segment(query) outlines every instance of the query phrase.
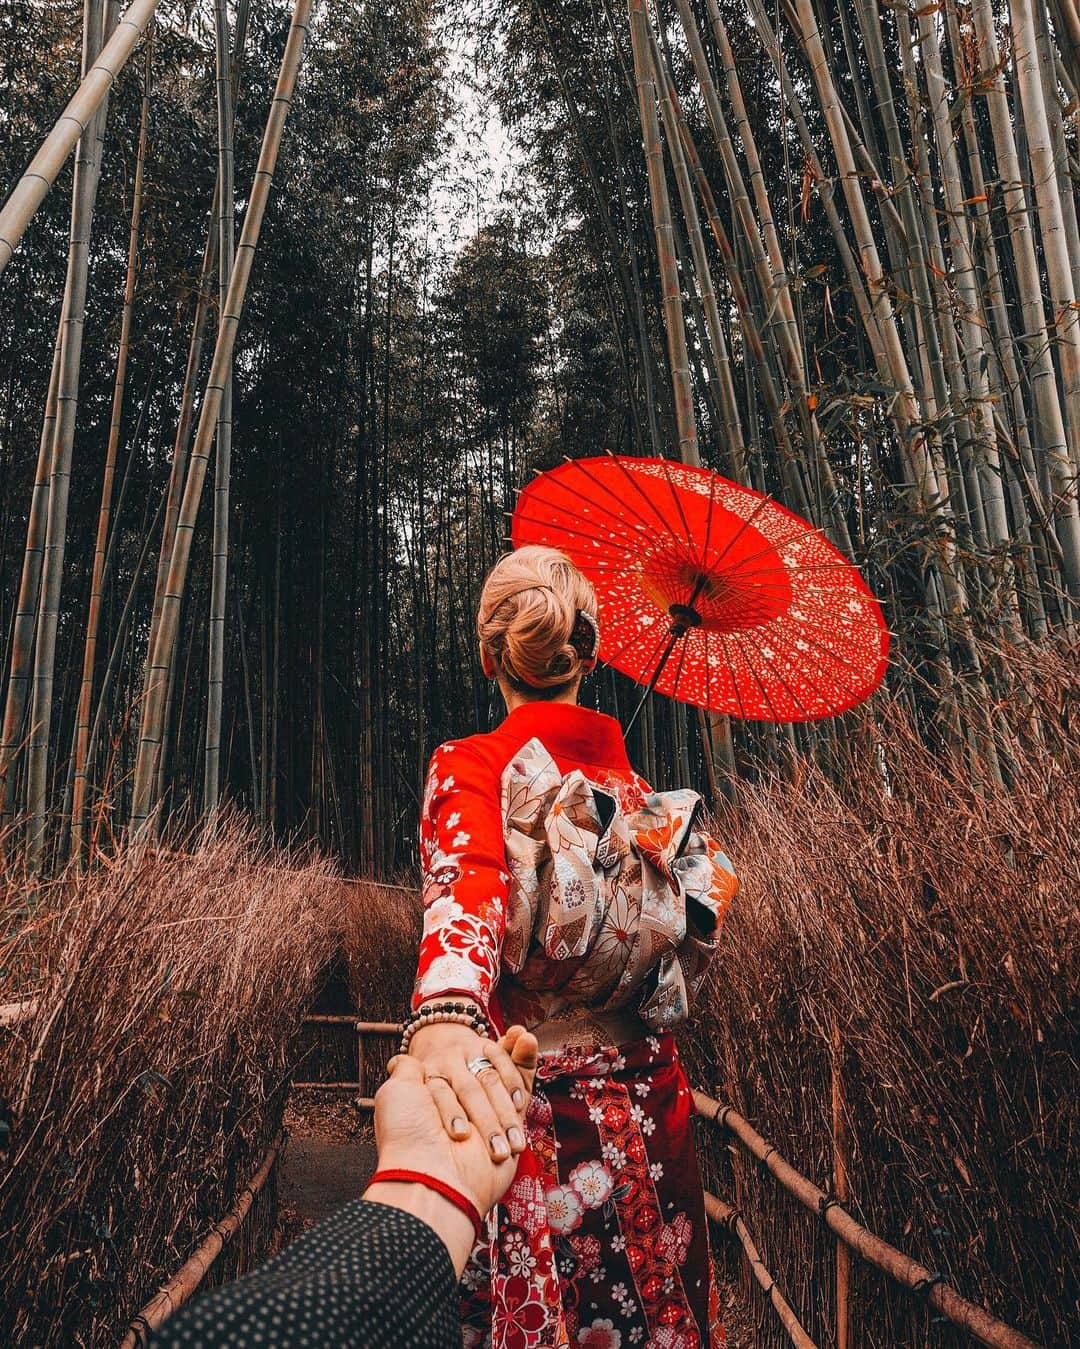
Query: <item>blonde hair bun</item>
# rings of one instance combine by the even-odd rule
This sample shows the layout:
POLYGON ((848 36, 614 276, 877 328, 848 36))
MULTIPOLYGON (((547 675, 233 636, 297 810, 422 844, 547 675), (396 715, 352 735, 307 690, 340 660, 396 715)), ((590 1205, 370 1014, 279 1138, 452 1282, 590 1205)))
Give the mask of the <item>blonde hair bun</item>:
POLYGON ((591 583, 563 553, 551 548, 531 544, 503 556, 488 573, 481 594, 477 624, 478 637, 500 673, 514 689, 543 697, 556 695, 582 676, 595 658, 598 645, 597 600, 591 583))

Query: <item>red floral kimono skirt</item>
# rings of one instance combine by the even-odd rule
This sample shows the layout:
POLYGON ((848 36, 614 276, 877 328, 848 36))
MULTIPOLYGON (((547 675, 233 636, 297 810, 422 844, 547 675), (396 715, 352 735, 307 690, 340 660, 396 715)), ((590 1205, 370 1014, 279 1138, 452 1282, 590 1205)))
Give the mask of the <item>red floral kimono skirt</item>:
POLYGON ((543 1055, 527 1123, 530 1143, 511 1188, 489 1220, 487 1240, 478 1244, 462 1279, 465 1348, 522 1349, 577 1345, 595 1349, 717 1349, 725 1344, 711 1265, 701 1183, 690 1128, 692 1096, 669 1033, 626 1045, 543 1055))

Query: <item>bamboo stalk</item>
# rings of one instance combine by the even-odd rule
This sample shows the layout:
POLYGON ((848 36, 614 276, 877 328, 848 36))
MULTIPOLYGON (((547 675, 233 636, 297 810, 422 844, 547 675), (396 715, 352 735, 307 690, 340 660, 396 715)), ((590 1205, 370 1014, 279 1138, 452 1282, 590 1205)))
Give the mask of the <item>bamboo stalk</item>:
MULTIPOLYGON (((817 516, 827 525, 836 545, 850 553, 851 543, 832 468, 825 452, 807 384, 805 360, 789 279, 756 142, 724 21, 715 0, 708 0, 707 12, 719 54, 726 92, 747 165, 754 206, 747 193, 704 50, 688 0, 677 0, 681 19, 727 179, 735 213, 750 252, 779 349, 783 373, 809 455, 809 464, 818 485, 817 516)), ((801 460, 795 460, 792 469, 801 468, 801 460)))
POLYGON ((709 0, 708 8, 714 37, 720 54, 725 86, 745 154, 761 226, 761 232, 750 201, 689 0, 677 0, 680 17, 724 170, 735 216, 752 260, 767 315, 755 326, 770 329, 779 347, 782 374, 790 392, 783 401, 762 382, 766 352, 759 336, 756 341, 763 354, 754 363, 774 428, 783 426, 783 408, 793 405, 809 455, 809 465, 817 483, 817 509, 812 509, 802 478, 803 458, 793 452, 785 425, 777 447, 785 482, 795 508, 824 522, 838 547, 850 554, 851 543, 833 471, 824 448, 807 386, 804 355, 786 268, 763 173, 726 29, 715 0, 709 0))
MULTIPOLYGON (((941 61, 941 34, 938 28, 939 17, 926 6, 916 10, 923 70, 925 76, 938 157, 952 264, 951 277, 959 302, 967 409, 972 419, 976 475, 973 485, 985 515, 988 543, 1008 562, 1007 549, 1011 541, 1010 524, 1006 513, 1000 457, 997 444, 988 374, 990 354, 983 338, 987 328, 975 263, 956 141, 956 132, 941 61)), ((1012 623, 1018 617, 1010 565, 1006 579, 1007 612, 1012 623)), ((963 385, 953 393, 965 397, 963 385)))
MULTIPOLYGON (((224 657, 228 570, 233 378, 231 357, 224 378, 216 431, 216 449, 211 590, 208 645, 208 698, 205 745, 204 810, 212 827, 217 817, 220 795, 222 714, 224 682, 224 657)), ((219 306, 223 321, 234 257, 235 233, 232 66, 227 0, 215 0, 215 41, 218 143, 218 236, 219 306)))
POLYGON ((648 180, 650 201, 661 282, 662 302, 667 338, 680 457, 684 463, 699 465, 700 458, 681 295, 675 252, 674 237, 657 113, 657 90, 649 50, 649 21, 644 0, 628 0, 631 38, 634 60, 634 71, 648 180))
MULTIPOLYGON (((654 356, 644 323, 635 251, 631 248, 629 270, 622 259, 620 242, 607 206, 607 195, 603 189, 578 106, 565 74, 543 0, 534 0, 534 7, 544 33, 545 42, 563 103, 573 127, 579 155, 586 174, 594 207, 608 246, 608 253, 627 309, 633 308, 637 319, 636 330, 652 452, 658 455, 662 450, 655 399, 654 356)), ((613 336, 616 340, 628 388, 632 388, 629 358, 617 310, 606 287, 613 336)), ((612 144, 615 149, 615 166, 624 223, 628 232, 632 229, 627 210, 623 168, 613 131, 612 144)), ((632 400, 632 414, 637 422, 637 398, 632 400)), ((610 101, 606 100, 610 120, 610 101)))
POLYGON ((1063 60, 1075 87, 1080 88, 1080 6, 1076 0, 1050 0, 1055 32, 1058 39, 1063 60))
POLYGON ((241 313, 286 121, 291 104, 309 24, 312 0, 296 1, 235 260, 193 448, 189 472, 178 520, 159 626, 149 659, 149 673, 135 770, 131 822, 133 834, 146 827, 153 807, 152 790, 158 763, 158 750, 163 741, 168 677, 178 636, 180 608, 185 590, 193 536, 212 438, 215 432, 225 382, 231 363, 241 313))
MULTIPOLYGON (((53 450, 67 313, 67 290, 61 303, 50 378, 47 393, 33 489, 11 647, 11 667, 6 698, 0 762, 0 792, 5 830, 10 825, 14 798, 14 762, 21 742, 34 657, 34 641, 39 607, 42 565, 45 549, 53 450)), ((84 4, 81 79, 85 78, 98 56, 102 37, 99 18, 93 21, 90 6, 84 4)), ((74 185, 71 210, 74 217, 77 197, 74 185)), ((69 237, 69 270, 71 263, 72 246, 69 237)))
MULTIPOLYGON (((1055 469, 1057 478, 1074 478, 1080 449, 1080 310, 1075 287, 1059 179, 1039 61, 1032 0, 1010 0, 1010 6, 1019 99, 1022 108, 1037 207, 1044 262, 1053 309, 1053 324, 1064 396, 1066 435, 1073 449, 1071 459, 1055 469)), ((1073 591, 1074 599, 1080 599, 1080 591, 1073 591)), ((1070 495, 1075 496, 1075 480, 1070 495)))
POLYGON ((0 211, 0 275, 4 270, 27 227, 76 144, 84 135, 158 7, 160 0, 133 0, 116 29, 84 75, 79 87, 0 211))
MULTIPOLYGON (((49 472, 49 487, 32 687, 27 757, 27 808, 31 818, 27 862, 32 873, 41 866, 48 805, 48 760, 53 706, 56 639, 65 556, 72 455, 78 407, 88 279, 89 245, 93 224, 108 103, 108 87, 79 143, 74 172, 69 250, 62 313, 63 336, 49 472)), ((115 17, 116 3, 100 0, 84 0, 84 50, 100 52, 107 27, 115 17)))
POLYGON ((659 86, 660 100, 670 157, 686 225, 708 338, 710 370, 720 391, 718 400, 722 415, 721 430, 727 459, 732 464, 741 464, 743 452, 742 439, 726 342, 721 324, 714 285, 706 252, 692 184, 684 152, 681 128, 682 118, 674 88, 673 78, 649 28, 650 48, 659 86))
POLYGON ((63 311, 59 320, 37 459, 11 643, 11 657, 0 751, 0 803, 4 833, 11 824, 14 795, 15 760, 22 739, 28 689, 32 670, 33 650, 47 518, 52 446, 63 339, 63 311))
POLYGON ((940 1276, 882 1240, 856 1221, 842 1206, 797 1171, 735 1110, 696 1090, 692 1093, 697 1110, 727 1131, 771 1172, 784 1189, 806 1208, 820 1215, 825 1225, 858 1256, 890 1276, 901 1285, 922 1296, 943 1315, 992 1349, 1038 1349, 1036 1342, 991 1315, 988 1311, 964 1298, 940 1276))
MULTIPOLYGON (((152 649, 159 627, 176 528, 187 470, 189 448, 210 300, 210 281, 217 254, 217 231, 215 227, 218 197, 216 189, 211 210, 211 220, 200 271, 169 476, 155 579, 155 586, 148 641, 148 652, 152 649)), ((140 704, 145 704, 150 671, 148 659, 144 667, 140 704)), ((167 719, 169 703, 167 699, 165 715, 167 719)))
POLYGON ((810 0, 794 0, 790 17, 810 68, 837 162, 842 190, 854 232, 856 249, 866 280, 882 353, 895 393, 889 410, 900 437, 917 506, 934 527, 933 550, 928 554, 927 607, 932 614, 937 606, 932 591, 940 583, 948 618, 962 645, 965 662, 981 674, 981 666, 970 624, 967 581, 957 553, 953 515, 946 476, 921 414, 899 332, 889 286, 861 188, 860 175, 849 138, 840 100, 823 48, 810 0))
MULTIPOLYGON (((971 96, 978 67, 971 18, 963 32, 955 9, 944 11, 955 79, 960 88, 959 105, 975 214, 974 231, 982 255, 987 307, 993 330, 987 337, 990 353, 996 358, 995 378, 1004 406, 993 411, 998 437, 1011 471, 1004 475, 1020 563, 1016 568, 1016 582, 1029 632, 1039 641, 1048 634, 1047 608, 1041 588, 1059 588, 1047 533, 1054 532, 1049 504, 1041 498, 1037 485, 1029 419, 1019 353, 1006 301, 1004 274, 990 206, 991 195, 984 155, 984 140, 976 123, 971 96), (1012 414, 1012 434, 1004 423, 1004 413, 1012 414)), ((1059 557, 1060 547, 1055 535, 1052 546, 1059 557)))
POLYGON ((92 697, 106 553, 109 535, 113 487, 122 420, 137 274, 140 223, 150 107, 151 51, 148 43, 145 67, 130 221, 128 254, 110 421, 93 562, 81 681, 76 722, 71 815, 71 856, 77 864, 81 860, 84 834, 87 775, 87 753, 90 731, 92 697))
POLYGON ((765 1265, 759 1251, 739 1210, 725 1203, 706 1190, 704 1197, 705 1212, 709 1220, 733 1233, 741 1243, 749 1268, 773 1307, 791 1343, 799 1349, 816 1349, 816 1343, 808 1335, 790 1304, 780 1290, 773 1276, 765 1265))
POLYGON ((196 1291, 225 1246, 235 1235, 245 1220, 256 1197, 270 1176, 286 1137, 282 1132, 263 1155, 260 1164, 226 1215, 213 1226, 208 1234, 177 1272, 133 1318, 120 1345, 120 1349, 135 1349, 147 1343, 149 1335, 161 1327, 170 1315, 185 1303, 196 1291))

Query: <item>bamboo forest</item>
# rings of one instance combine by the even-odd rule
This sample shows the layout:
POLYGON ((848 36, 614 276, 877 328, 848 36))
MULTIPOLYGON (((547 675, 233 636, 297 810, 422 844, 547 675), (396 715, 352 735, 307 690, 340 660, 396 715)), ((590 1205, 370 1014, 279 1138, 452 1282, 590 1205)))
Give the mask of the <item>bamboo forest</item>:
MULTIPOLYGON (((599 492, 600 456, 628 466, 619 509, 634 505, 634 461, 695 475, 799 519, 864 593, 877 598, 887 661, 838 715, 784 714, 743 655, 750 704, 685 697, 606 643, 580 701, 621 721, 630 762, 657 791, 698 791, 741 884, 680 1052, 717 1126, 698 1135, 729 1345, 1069 1344, 1080 1331, 1075 1075, 1080 809, 1077 636, 1080 608, 1080 10, 1073 0, 22 0, 0 6, 0 1229, 0 1340, 21 1345, 143 1344, 167 1312, 131 1321, 251 1182, 252 1213, 207 1280, 231 1280, 295 1233, 273 1139, 316 1129, 291 1083, 324 1079, 367 1101, 387 1056, 353 1046, 352 1020, 395 1026, 407 1012, 421 922, 417 844, 429 762, 440 744, 497 727, 504 704, 477 647, 477 604, 487 571, 530 527, 526 495, 576 462, 586 504, 599 492), (878 1265, 827 1217, 836 1202, 923 1272, 878 1265), (821 1190, 809 1217, 769 1179, 773 1145, 821 1190)), ((636 1346, 628 1326, 583 1319, 578 1339, 488 1338, 492 1345, 636 1346)), ((820 647, 806 679, 855 680, 854 661, 820 647)), ((586 557, 601 536, 580 500, 562 527, 586 557)), ((761 645, 747 619, 731 649, 761 645)), ((811 685, 776 674, 797 704, 811 685)))

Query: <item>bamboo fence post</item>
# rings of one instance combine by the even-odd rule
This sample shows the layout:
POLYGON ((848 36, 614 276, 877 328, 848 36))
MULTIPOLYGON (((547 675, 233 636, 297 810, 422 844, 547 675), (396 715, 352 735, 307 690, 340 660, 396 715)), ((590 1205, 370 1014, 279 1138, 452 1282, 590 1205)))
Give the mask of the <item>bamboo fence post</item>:
POLYGON ((78 141, 85 135, 94 117, 158 7, 160 0, 133 0, 112 35, 83 77, 79 87, 0 211, 0 274, 4 270, 28 225, 78 141))
POLYGON ((725 1203, 707 1191, 704 1195, 704 1206, 708 1220, 727 1229, 740 1241, 750 1270, 772 1305, 790 1341, 798 1349, 817 1349, 816 1343, 808 1335, 790 1304, 780 1290, 774 1277, 765 1265, 757 1246, 739 1210, 725 1203))
POLYGON ((192 543, 210 447, 215 431, 226 377, 230 368, 241 313, 286 121, 292 101, 310 19, 312 0, 296 1, 238 247, 191 456, 188 477, 179 514, 158 631, 154 637, 135 769, 131 821, 133 835, 145 827, 153 810, 152 792, 159 748, 163 739, 168 677, 178 636, 180 608, 186 583, 192 543))
MULTIPOLYGON (((831 1029, 831 1096, 833 1167, 833 1192, 840 1203, 845 1204, 849 1197, 849 1151, 843 1090, 843 1049, 839 1024, 834 1014, 831 1029)), ((849 1298, 850 1276, 850 1253, 845 1243, 837 1241, 835 1256, 836 1306, 836 1349, 848 1349, 850 1341, 850 1313, 849 1298)))
MULTIPOLYGON (((227 598, 232 422, 233 374, 231 356, 224 378, 216 431, 216 443, 211 592, 208 641, 208 698, 205 745, 204 808, 210 827, 216 822, 219 804, 225 633, 227 598)), ((235 209, 233 135, 232 62, 227 0, 215 0, 215 44, 218 144, 218 258, 220 315, 224 317, 235 244, 235 209)))
POLYGON ((733 1135, 772 1174, 782 1187, 807 1209, 819 1215, 824 1224, 859 1256, 935 1307, 943 1315, 992 1349, 1040 1349, 1036 1342, 963 1297, 938 1274, 884 1241, 855 1220, 843 1207, 790 1165, 737 1111, 696 1090, 692 1093, 696 1109, 733 1135))
POLYGON ((109 535, 113 487, 122 420, 137 274, 140 223, 150 106, 151 50, 148 43, 146 56, 130 220, 128 253, 114 386, 91 579, 90 596, 76 724, 71 819, 71 856, 78 866, 82 855, 88 765, 87 756, 91 718, 91 709, 106 553, 109 535))

